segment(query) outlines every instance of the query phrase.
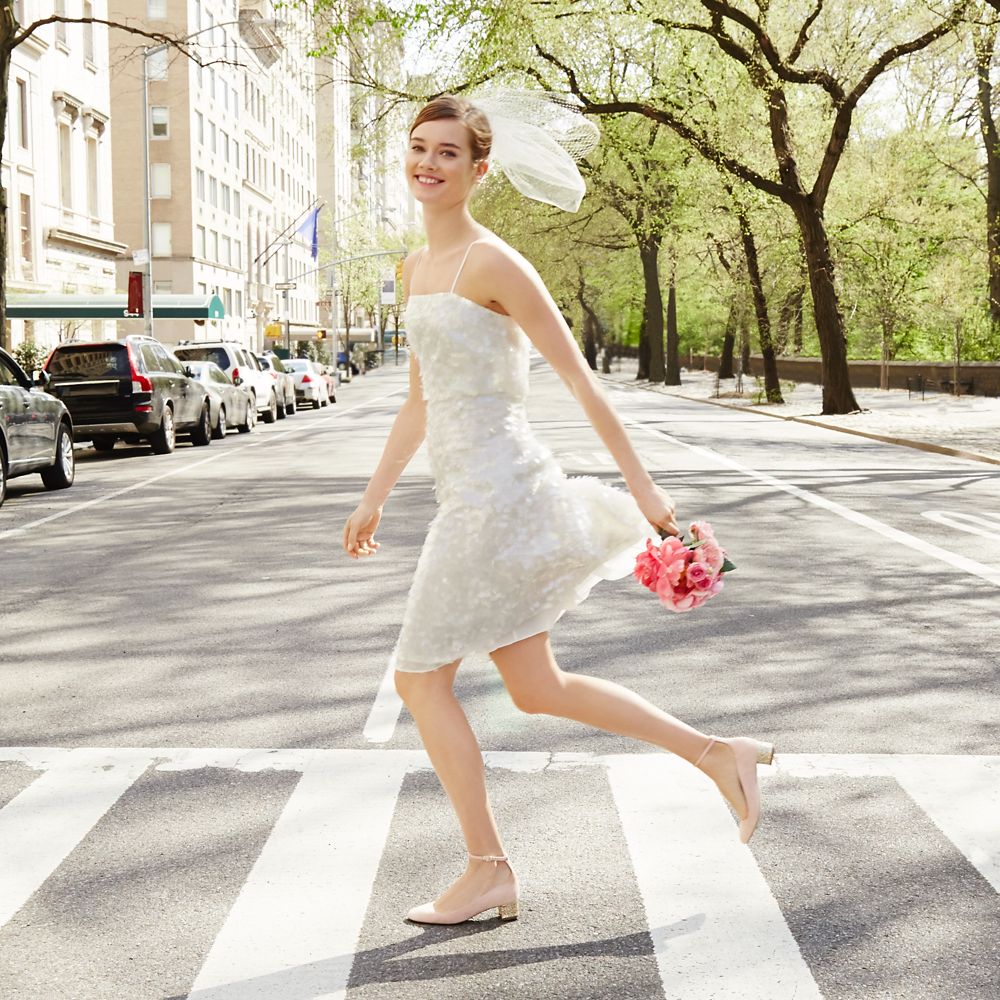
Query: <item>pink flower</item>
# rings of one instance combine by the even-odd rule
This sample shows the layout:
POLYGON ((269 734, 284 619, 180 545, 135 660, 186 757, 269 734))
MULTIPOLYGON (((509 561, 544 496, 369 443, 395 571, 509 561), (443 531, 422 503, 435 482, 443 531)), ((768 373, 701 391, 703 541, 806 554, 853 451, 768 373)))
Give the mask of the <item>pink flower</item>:
POLYGON ((657 582, 659 578, 662 564, 658 556, 658 548, 654 554, 652 542, 647 539, 647 551, 639 554, 636 559, 636 563, 633 573, 637 580, 644 586, 655 591, 657 582))
POLYGON ((710 591, 713 584, 715 575, 710 567, 700 561, 694 561, 687 567, 687 580, 693 590, 697 592, 706 592, 710 591))

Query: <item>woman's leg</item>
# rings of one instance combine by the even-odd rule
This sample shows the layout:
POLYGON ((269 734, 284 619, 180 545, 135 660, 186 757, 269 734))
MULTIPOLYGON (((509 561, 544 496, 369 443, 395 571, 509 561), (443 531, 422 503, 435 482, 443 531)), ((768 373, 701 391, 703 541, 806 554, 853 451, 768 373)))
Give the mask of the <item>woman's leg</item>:
MULTIPOLYGON (((395 675, 396 688, 415 721, 426 751, 457 816, 469 853, 482 856, 498 856, 504 853, 486 790, 484 765, 479 744, 452 687, 460 660, 431 671, 418 673, 397 671, 395 675)), ((508 866, 470 860, 463 876, 435 901, 439 909, 444 910, 460 907, 495 884, 512 877, 508 866)))
MULTIPOLYGON (((661 710, 631 690, 611 681, 562 671, 554 659, 547 633, 542 633, 490 652, 515 705, 523 711, 562 717, 659 746, 695 764, 708 744, 708 736, 661 710)), ((699 765, 715 782, 741 818, 746 815, 746 804, 741 788, 732 749, 716 742, 699 765)))

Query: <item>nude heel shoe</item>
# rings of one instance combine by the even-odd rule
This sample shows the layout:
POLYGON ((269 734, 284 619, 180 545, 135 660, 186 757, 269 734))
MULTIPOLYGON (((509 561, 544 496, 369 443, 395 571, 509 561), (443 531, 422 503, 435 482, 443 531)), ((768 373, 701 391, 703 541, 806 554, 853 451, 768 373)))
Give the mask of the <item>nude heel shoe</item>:
POLYGON ((747 816, 739 822, 739 835, 742 843, 748 844, 757 826, 760 815, 760 796, 756 769, 758 764, 769 765, 773 763, 775 745, 741 737, 724 739, 713 736, 695 763, 698 768, 716 742, 726 744, 733 750, 737 771, 737 777, 747 805, 747 816))
MULTIPOLYGON (((519 888, 516 874, 510 869, 513 876, 512 883, 495 886, 473 900, 463 908, 450 911, 436 911, 433 901, 411 909, 407 915, 408 920, 419 923, 448 925, 462 923, 490 909, 497 908, 499 919, 505 922, 518 918, 518 902, 519 888)), ((478 856, 469 854, 469 858, 473 860, 492 862, 496 865, 503 861, 510 868, 507 856, 478 856)))

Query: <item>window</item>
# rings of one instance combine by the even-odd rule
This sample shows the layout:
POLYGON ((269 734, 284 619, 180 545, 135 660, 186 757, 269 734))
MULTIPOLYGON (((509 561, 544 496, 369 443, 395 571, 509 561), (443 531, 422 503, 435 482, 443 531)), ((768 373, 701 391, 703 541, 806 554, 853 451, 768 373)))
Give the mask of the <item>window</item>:
MULTIPOLYGON (((207 286, 204 282, 199 282, 197 286, 199 294, 203 296, 207 295, 207 286)), ((228 362, 226 366, 228 368, 228 362)))
POLYGON ((209 140, 208 145, 211 152, 215 154, 217 147, 217 129, 215 123, 209 122, 209 140))
POLYGON ((201 30, 202 26, 202 7, 201 0, 195 0, 194 11, 194 26, 196 30, 201 30))
POLYGON ((233 146, 233 158, 235 167, 238 169, 240 165, 240 147, 238 142, 234 141, 233 146))
POLYGON ((218 180, 214 177, 209 177, 209 202, 213 207, 217 207, 218 203, 218 180))
POLYGON ((64 209, 72 208, 72 154, 71 143, 72 137, 70 124, 63 122, 58 125, 60 169, 60 187, 61 203, 64 209))
POLYGON ((172 227, 170 223, 153 223, 151 228, 152 242, 152 252, 153 256, 165 257, 172 255, 172 227))
POLYGON ((167 0, 147 0, 147 20, 165 20, 167 17, 167 0))
POLYGON ((221 189, 221 207, 225 212, 230 213, 231 211, 231 190, 230 185, 222 184, 221 189))
POLYGON ((229 148, 230 144, 228 135, 224 130, 220 130, 220 151, 225 161, 229 162, 229 148))
POLYGON ((165 81, 168 77, 168 52, 165 48, 153 53, 146 58, 148 78, 151 81, 165 81))
POLYGON ((209 231, 209 239, 208 252, 207 256, 214 261, 218 261, 219 257, 219 247, 218 232, 214 231, 209 231))
POLYGON ((206 228, 200 225, 196 227, 195 250, 195 256, 204 258, 206 254, 206 228))
POLYGON ((241 215, 241 195, 239 191, 234 189, 233 194, 233 214, 238 217, 241 215))
POLYGON ((171 280, 154 280, 153 287, 153 292, 159 294, 171 294, 173 289, 171 280))
POLYGON ((17 84, 19 127, 19 140, 21 148, 28 149, 30 142, 30 124, 28 97, 28 86, 26 80, 18 79, 17 84))
MULTIPOLYGON (((55 34, 56 42, 65 46, 67 42, 67 24, 58 21, 55 26, 55 34)), ((66 16, 66 5, 65 0, 55 0, 55 14, 59 16, 66 16)))
POLYGON ((204 121, 204 115, 200 112, 195 112, 196 126, 196 132, 198 143, 204 145, 205 138, 204 121))
POLYGON ((26 278, 31 276, 31 264, 33 260, 33 251, 31 217, 31 196, 27 194, 20 194, 20 212, 19 223, 21 256, 26 278))
POLYGON ((232 307, 233 303, 232 294, 232 289, 226 288, 223 293, 224 297, 224 309, 227 316, 232 314, 232 307))
POLYGON ((151 165, 151 198, 171 198, 171 165, 168 163, 155 163, 151 165))
POLYGON ((205 175, 204 171, 200 169, 196 169, 195 173, 196 189, 196 194, 198 198, 204 201, 206 196, 206 192, 205 175))
POLYGON ((242 243, 238 240, 234 241, 233 257, 232 264, 236 267, 241 267, 242 249, 242 243))
POLYGON ((243 312, 243 295, 242 291, 238 290, 235 293, 235 316, 242 316, 243 312))
POLYGON ((220 263, 231 266, 232 262, 231 256, 232 252, 232 242, 230 236, 223 236, 221 242, 221 252, 220 263))
POLYGON ((151 120, 151 133, 153 138, 169 138, 169 109, 164 106, 152 106, 150 110, 151 120))
MULTIPOLYGON (((83 31, 83 39, 84 57, 87 62, 94 63, 94 35, 93 24, 88 22, 82 25, 83 31)), ((82 18, 93 18, 93 4, 88 0, 84 0, 82 10, 82 18)))
POLYGON ((88 210, 91 217, 96 219, 99 215, 99 149, 98 140, 92 136, 86 140, 87 156, 88 203, 88 210))

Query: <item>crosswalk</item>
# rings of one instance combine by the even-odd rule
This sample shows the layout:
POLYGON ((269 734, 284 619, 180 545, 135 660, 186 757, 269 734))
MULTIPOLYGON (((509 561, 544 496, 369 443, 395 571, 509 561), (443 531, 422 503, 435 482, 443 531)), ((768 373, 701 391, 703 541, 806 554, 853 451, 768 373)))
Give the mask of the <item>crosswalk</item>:
MULTIPOLYGON (((403 797, 420 792, 411 782, 431 769, 423 752, 398 750, 135 748, 26 748, 0 748, 0 765, 31 773, 0 811, 0 953, 26 905, 60 872, 71 870, 82 847, 97 841, 110 813, 148 800, 136 792, 144 783, 212 769, 247 774, 290 773, 293 782, 211 941, 207 942, 186 995, 195 1000, 293 1000, 367 997, 364 982, 352 983, 352 969, 372 908, 387 845, 393 841, 419 842, 423 831, 397 828, 403 797)), ((666 754, 605 755, 578 753, 488 752, 483 756, 490 775, 541 776, 569 787, 581 778, 606 780, 610 807, 604 821, 621 832, 662 992, 640 994, 690 1000, 798 1000, 856 995, 829 987, 806 958, 766 868, 736 838, 732 820, 712 786, 693 769, 666 754)), ((761 776, 779 784, 891 779, 986 883, 1000 894, 1000 757, 927 755, 791 755, 785 755, 761 776)), ((70 987, 50 994, 15 992, 0 967, 0 996, 100 996, 70 987)), ((566 796, 568 807, 590 823, 599 800, 566 796)), ((416 997, 424 995, 412 985, 376 995, 416 997)), ((31 928, 20 927, 17 941, 30 940, 31 928)), ((585 995, 567 985, 566 997, 585 995)), ((522 922, 538 919, 529 908, 522 922)))

